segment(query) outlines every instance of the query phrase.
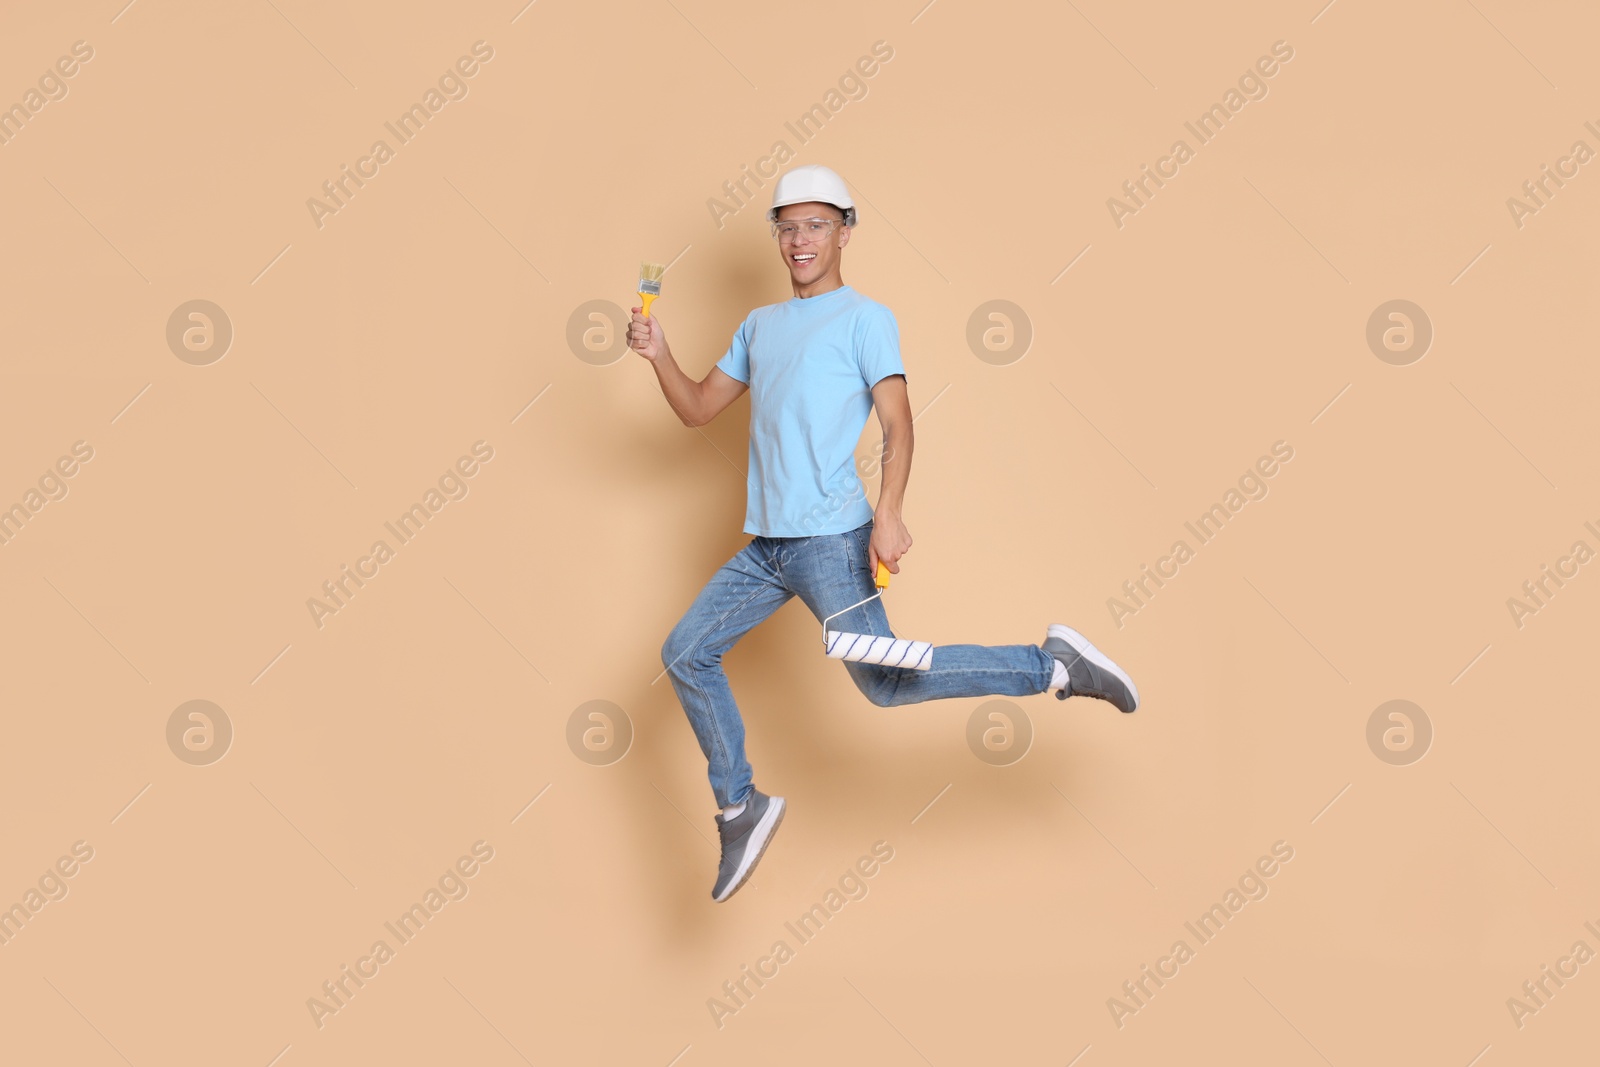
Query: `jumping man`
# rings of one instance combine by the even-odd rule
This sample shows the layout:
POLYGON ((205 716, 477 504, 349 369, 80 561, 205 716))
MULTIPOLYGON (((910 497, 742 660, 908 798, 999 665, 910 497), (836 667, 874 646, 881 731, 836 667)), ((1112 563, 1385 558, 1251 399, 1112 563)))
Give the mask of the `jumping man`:
MULTIPOLYGON (((629 330, 629 346, 652 364, 667 401, 686 426, 703 426, 750 388, 752 395, 745 532, 754 538, 715 573, 664 642, 662 659, 708 763, 722 856, 711 897, 724 902, 747 881, 783 818, 785 801, 754 788, 744 746, 744 725, 722 666, 723 655, 745 634, 797 594, 819 621, 873 595, 879 560, 894 574, 913 541, 901 517, 913 450, 912 418, 894 313, 843 283, 840 264, 858 215, 844 181, 826 166, 795 166, 778 180, 768 215, 795 297, 751 311, 708 376, 696 383, 675 362, 658 317, 645 318, 635 306, 629 330), (874 511, 855 468, 854 448, 874 407, 884 434, 881 487, 874 511)), ((852 680, 872 704, 883 707, 947 698, 1053 693, 1097 697, 1131 713, 1140 701, 1132 679, 1077 631, 1055 623, 1042 645, 937 645, 926 671, 845 661, 852 680)), ((842 631, 893 637, 881 597, 849 610, 832 624, 842 631)))

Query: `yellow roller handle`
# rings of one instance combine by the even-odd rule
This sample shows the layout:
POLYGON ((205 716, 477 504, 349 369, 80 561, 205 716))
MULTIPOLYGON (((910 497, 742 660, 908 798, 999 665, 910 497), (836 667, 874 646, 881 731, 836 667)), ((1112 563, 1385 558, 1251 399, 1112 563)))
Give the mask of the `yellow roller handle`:
POLYGON ((876 586, 881 590, 888 587, 890 580, 890 573, 885 562, 879 561, 875 581, 876 586))
POLYGON ((651 304, 658 294, 651 294, 639 293, 642 303, 642 312, 644 317, 648 319, 650 315, 651 304))

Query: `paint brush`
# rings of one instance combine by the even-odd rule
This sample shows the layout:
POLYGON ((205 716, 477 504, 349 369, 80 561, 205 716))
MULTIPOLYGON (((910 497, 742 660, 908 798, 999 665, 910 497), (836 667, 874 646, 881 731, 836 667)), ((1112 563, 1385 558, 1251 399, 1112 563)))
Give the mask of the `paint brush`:
POLYGON ((664 264, 641 262, 638 294, 641 298, 643 314, 647 320, 650 315, 651 302, 661 294, 661 282, 666 268, 664 264))

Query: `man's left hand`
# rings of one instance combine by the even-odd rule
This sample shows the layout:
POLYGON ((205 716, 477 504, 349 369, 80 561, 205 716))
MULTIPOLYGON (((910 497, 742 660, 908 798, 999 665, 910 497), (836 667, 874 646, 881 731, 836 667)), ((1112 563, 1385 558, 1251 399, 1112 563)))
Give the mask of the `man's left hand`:
POLYGON ((892 574, 899 574, 898 560, 912 547, 912 537, 898 514, 880 514, 875 515, 868 553, 869 573, 876 577, 879 560, 886 564, 892 574))

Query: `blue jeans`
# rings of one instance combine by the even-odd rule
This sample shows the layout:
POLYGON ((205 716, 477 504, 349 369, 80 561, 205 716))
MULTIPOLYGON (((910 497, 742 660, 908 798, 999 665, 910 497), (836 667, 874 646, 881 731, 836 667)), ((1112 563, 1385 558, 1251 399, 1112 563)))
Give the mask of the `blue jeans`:
MULTIPOLYGON (((756 537, 714 574, 663 644, 662 659, 708 763, 710 783, 719 808, 744 801, 752 786, 752 772, 745 753, 743 723, 722 665, 723 655, 743 636, 797 594, 819 621, 872 595, 876 589, 867 565, 872 521, 852 531, 808 537, 756 537)), ((1037 694, 1047 691, 1056 660, 1039 645, 941 645, 934 648, 931 670, 920 670, 843 662, 853 681, 873 705, 887 707, 946 698, 1037 694)), ((829 623, 830 629, 893 637, 881 597, 846 612, 829 623)), ((824 655, 820 626, 810 652, 820 660, 824 655)))

